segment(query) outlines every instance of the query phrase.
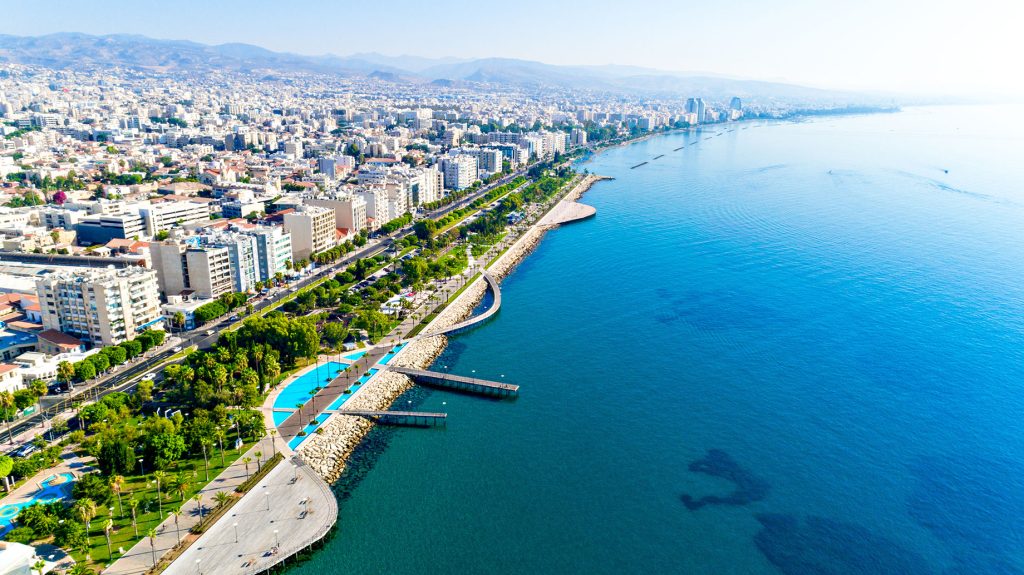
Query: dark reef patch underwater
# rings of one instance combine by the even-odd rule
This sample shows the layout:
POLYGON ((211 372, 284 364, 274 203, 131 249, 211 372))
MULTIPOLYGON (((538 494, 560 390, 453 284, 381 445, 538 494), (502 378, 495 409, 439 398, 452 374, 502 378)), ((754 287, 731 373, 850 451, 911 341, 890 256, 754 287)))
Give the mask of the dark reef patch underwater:
POLYGON ((910 575, 934 573, 923 557, 891 540, 874 534, 862 526, 814 516, 808 517, 801 523, 798 517, 780 514, 759 514, 755 516, 763 527, 753 538, 759 550, 785 575, 910 575))
POLYGON ((736 488, 732 493, 726 496, 707 495, 696 499, 689 494, 682 494, 680 498, 686 507, 692 511, 708 505, 744 505, 764 499, 768 494, 770 487, 768 483, 737 464, 724 450, 712 449, 707 452, 704 458, 693 461, 689 466, 690 471, 701 473, 725 479, 735 484, 736 488))

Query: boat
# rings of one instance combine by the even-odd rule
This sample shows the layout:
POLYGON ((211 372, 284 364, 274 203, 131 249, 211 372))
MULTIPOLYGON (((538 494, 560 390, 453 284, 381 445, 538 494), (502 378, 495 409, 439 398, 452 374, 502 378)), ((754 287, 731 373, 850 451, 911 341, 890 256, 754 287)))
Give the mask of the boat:
POLYGON ((631 167, 630 169, 634 169, 642 166, 647 164, 648 162, 645 161, 645 162, 640 163, 631 167))
POLYGON ((656 156, 652 159, 656 160, 660 158, 664 157, 664 154, 662 154, 657 156, 656 156))

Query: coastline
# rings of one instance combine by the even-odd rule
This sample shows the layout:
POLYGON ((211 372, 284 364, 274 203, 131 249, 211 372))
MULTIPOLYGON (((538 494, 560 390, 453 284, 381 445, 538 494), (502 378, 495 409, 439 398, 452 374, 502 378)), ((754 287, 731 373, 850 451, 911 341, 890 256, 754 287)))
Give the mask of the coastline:
MULTIPOLYGON (((373 423, 365 418, 335 413, 308 439, 296 450, 309 467, 328 483, 336 481, 345 470, 350 457, 359 444, 373 427, 373 423)), ((544 223, 547 215, 566 202, 573 203, 584 195, 595 183, 612 178, 590 174, 584 176, 559 198, 505 251, 486 266, 487 271, 499 282, 509 275, 540 243, 547 232, 560 224, 544 223)), ((370 379, 346 404, 346 409, 377 411, 387 410, 400 396, 413 387, 413 382, 408 376, 382 369, 370 379)), ((450 303, 424 328, 424 332, 449 327, 469 318, 486 293, 486 282, 479 275, 455 300, 450 303)), ((427 369, 447 346, 448 340, 444 334, 418 337, 410 342, 390 361, 392 365, 420 369, 427 369)))

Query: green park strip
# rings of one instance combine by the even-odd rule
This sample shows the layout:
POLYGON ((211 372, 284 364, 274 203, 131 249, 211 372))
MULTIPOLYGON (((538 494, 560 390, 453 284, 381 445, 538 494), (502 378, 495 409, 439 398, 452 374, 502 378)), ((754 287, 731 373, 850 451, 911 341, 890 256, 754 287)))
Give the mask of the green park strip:
MULTIPOLYGON (((215 450, 209 456, 208 468, 202 457, 185 457, 171 464, 164 472, 158 488, 155 474, 124 476, 124 483, 119 488, 120 494, 97 502, 96 513, 89 523, 88 544, 71 549, 75 561, 90 563, 99 568, 122 556, 118 549, 129 550, 169 516, 173 516, 223 471, 240 458, 254 443, 245 443, 239 450, 231 449, 215 450), (110 546, 108 550, 106 532, 109 528, 110 546)), ((215 507, 219 501, 203 498, 203 507, 215 507)), ((188 531, 182 527, 180 535, 184 538, 188 531)), ((225 496, 232 496, 231 489, 225 489, 225 496)), ((257 468, 256 463, 249 463, 254 473, 257 468)))

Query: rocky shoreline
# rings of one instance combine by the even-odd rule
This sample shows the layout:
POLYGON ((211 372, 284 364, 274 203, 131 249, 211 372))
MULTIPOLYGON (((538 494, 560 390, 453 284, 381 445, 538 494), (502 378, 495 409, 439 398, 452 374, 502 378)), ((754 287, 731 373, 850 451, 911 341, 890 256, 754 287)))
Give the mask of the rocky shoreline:
MULTIPOLYGON (((343 473, 348 458, 374 425, 363 417, 335 414, 298 448, 306 462, 326 482, 333 482, 343 473)), ((413 383, 408 376, 384 370, 375 375, 345 405, 345 409, 375 411, 387 410, 396 399, 412 387, 413 383)), ((534 225, 488 268, 488 272, 499 281, 506 277, 539 244, 547 230, 557 227, 538 224, 534 225)), ((435 330, 452 326, 470 317, 486 292, 486 282, 481 278, 476 279, 430 323, 430 329, 435 330)), ((441 334, 412 340, 392 361, 392 365, 422 369, 431 365, 447 346, 447 338, 441 334)), ((587 175, 562 199, 577 200, 596 182, 608 178, 601 176, 587 175)))

